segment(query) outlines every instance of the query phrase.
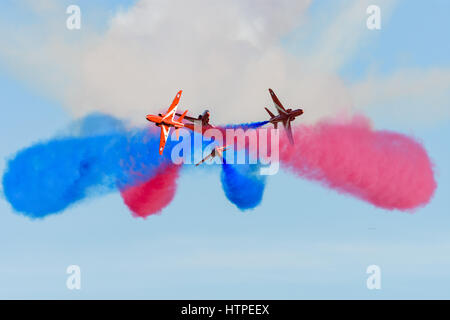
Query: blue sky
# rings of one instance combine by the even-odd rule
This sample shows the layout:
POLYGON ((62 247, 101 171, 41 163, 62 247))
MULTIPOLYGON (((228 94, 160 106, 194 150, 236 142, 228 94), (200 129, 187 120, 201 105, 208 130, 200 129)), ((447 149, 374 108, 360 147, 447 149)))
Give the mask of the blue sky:
MULTIPOLYGON (((379 209, 364 202, 282 172, 269 178, 262 204, 250 212, 241 212, 227 201, 220 186, 219 172, 182 173, 175 199, 161 214, 144 220, 133 218, 117 193, 87 200, 72 207, 61 214, 34 221, 13 212, 4 198, 0 198, 0 298, 55 298, 59 299, 98 298, 135 298, 140 299, 201 298, 205 299, 226 298, 268 299, 351 298, 373 299, 412 298, 449 298, 450 276, 449 194, 450 184, 449 117, 428 124, 391 119, 389 114, 370 109, 365 112, 377 127, 411 134, 422 141, 435 165, 438 188, 431 202, 413 214, 379 209), (82 290, 72 292, 66 288, 66 267, 72 264, 81 266, 82 290), (372 264, 380 265, 382 274, 382 290, 366 289, 366 267, 372 264)), ((388 18, 383 19, 382 30, 372 32, 338 70, 338 74, 349 84, 364 78, 370 72, 387 75, 404 68, 449 68, 450 47, 444 35, 450 28, 450 23, 445 15, 450 9, 449 1, 434 0, 426 3, 419 1, 399 1, 388 18)), ((3 173, 6 160, 19 150, 35 142, 49 138, 69 124, 72 117, 57 99, 24 81, 4 65, 0 63, 0 102, 4 114, 0 119, 0 168, 3 173)), ((308 28, 321 28, 323 14, 345 9, 346 1, 337 9, 334 0, 312 5, 308 12, 312 21, 308 28)), ((93 12, 102 12, 95 21, 101 30, 107 26, 107 17, 115 11, 121 2, 100 1, 93 12)), ((298 44, 288 43, 297 37, 287 38, 286 48, 298 55, 298 44)), ((8 10, 8 1, 0 6, 8 10)), ((82 7, 87 2, 78 1, 82 7)))

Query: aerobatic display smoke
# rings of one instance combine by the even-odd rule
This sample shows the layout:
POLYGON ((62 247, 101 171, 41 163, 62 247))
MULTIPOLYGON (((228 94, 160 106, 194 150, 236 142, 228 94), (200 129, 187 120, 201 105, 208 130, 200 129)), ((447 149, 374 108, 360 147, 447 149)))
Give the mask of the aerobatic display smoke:
MULTIPOLYGON (((184 165, 175 165, 171 159, 171 150, 178 141, 168 140, 162 157, 158 154, 159 142, 159 129, 153 126, 143 129, 128 129, 118 119, 100 114, 94 114, 77 121, 63 134, 49 141, 38 143, 20 151, 8 161, 2 182, 5 197, 16 211, 32 218, 40 218, 62 211, 86 198, 119 190, 126 205, 136 217, 145 217, 159 212, 171 202, 175 195, 178 178, 184 165)), ((436 187, 431 161, 421 144, 410 137, 397 133, 373 130, 366 118, 360 116, 345 120, 322 121, 314 125, 301 125, 294 128, 295 145, 290 144, 282 131, 280 135, 280 166, 303 178, 315 180, 339 192, 349 194, 382 208, 389 209, 408 210, 425 205, 431 198, 436 187)), ((259 174, 260 164, 240 164, 222 163, 220 180, 226 197, 241 210, 254 208, 261 203, 267 178, 259 174)), ((223 126, 218 129, 234 128, 257 129, 268 122, 259 122, 248 124, 223 126)), ((212 142, 201 141, 202 148, 212 142)), ((202 170, 203 164, 194 170, 202 170)))
POLYGON ((171 202, 175 195, 176 189, 176 183, 179 173, 179 166, 168 164, 161 167, 152 178, 145 182, 125 187, 121 191, 121 195, 125 203, 135 216, 144 218, 148 216, 159 212, 171 202))
POLYGON ((250 209, 259 205, 262 200, 265 184, 266 176, 259 175, 259 165, 251 164, 235 165, 227 164, 225 160, 222 166, 221 180, 223 189, 227 198, 241 210, 250 209))
POLYGON ((280 160, 283 165, 289 168, 299 176, 321 182, 325 185, 338 191, 350 194, 381 208, 405 210, 422 206, 429 202, 436 188, 436 184, 430 160, 422 145, 413 139, 402 134, 386 131, 377 131, 372 129, 368 120, 360 115, 345 121, 323 121, 314 125, 297 127, 294 136, 296 143, 293 145, 282 143, 280 149, 280 160))

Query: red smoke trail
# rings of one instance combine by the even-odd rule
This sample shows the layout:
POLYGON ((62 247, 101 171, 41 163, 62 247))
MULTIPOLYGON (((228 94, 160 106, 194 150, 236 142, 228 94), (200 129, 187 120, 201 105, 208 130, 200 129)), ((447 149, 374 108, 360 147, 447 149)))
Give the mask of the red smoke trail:
POLYGON ((281 132, 280 151, 280 159, 282 164, 290 168, 298 175, 305 178, 319 181, 337 191, 347 193, 367 201, 379 207, 390 209, 408 210, 424 205, 430 201, 436 187, 431 161, 423 147, 420 143, 411 138, 401 134, 387 131, 375 131, 370 127, 369 120, 361 116, 357 116, 346 122, 324 121, 314 125, 296 127, 294 135, 295 145, 291 146, 288 142, 285 135, 281 132))
POLYGON ((170 164, 168 165, 162 165, 158 171, 158 173, 146 182, 138 185, 129 187, 121 191, 121 195, 125 203, 132 212, 135 217, 140 217, 145 218, 150 215, 158 213, 171 202, 174 197, 176 189, 176 183, 179 173, 179 166, 170 164))

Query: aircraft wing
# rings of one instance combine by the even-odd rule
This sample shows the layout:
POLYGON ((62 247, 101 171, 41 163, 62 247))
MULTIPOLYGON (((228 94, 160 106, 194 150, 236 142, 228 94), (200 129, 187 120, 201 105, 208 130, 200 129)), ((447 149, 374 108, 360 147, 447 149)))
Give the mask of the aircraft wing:
POLYGON ((286 134, 291 144, 294 144, 293 133, 292 135, 291 121, 289 120, 285 121, 287 122, 283 122, 286 134))
POLYGON ((161 129, 160 140, 159 154, 162 155, 170 130, 170 127, 163 124, 160 125, 161 129))
POLYGON ((271 95, 275 107, 279 113, 280 114, 287 114, 287 112, 275 94, 272 89, 269 89, 269 91, 271 95))
POLYGON ((177 106, 180 100, 182 92, 182 90, 180 90, 177 94, 168 110, 166 114, 164 115, 163 120, 168 119, 172 120, 176 112, 177 106))
MULTIPOLYGON (((199 120, 200 119, 188 116, 185 116, 184 119, 185 119, 192 122, 199 120)), ((177 116, 181 116, 183 114, 179 113, 176 113, 177 116)))

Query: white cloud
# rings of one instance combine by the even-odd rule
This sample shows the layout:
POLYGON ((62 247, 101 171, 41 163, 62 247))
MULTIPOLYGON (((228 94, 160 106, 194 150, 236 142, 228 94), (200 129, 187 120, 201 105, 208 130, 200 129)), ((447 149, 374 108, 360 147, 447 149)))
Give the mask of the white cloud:
MULTIPOLYGON (((424 81, 428 84, 422 92, 424 97, 435 91, 434 80, 438 75, 408 78, 407 84, 400 85, 403 77, 395 74, 384 79, 370 78, 350 87, 344 84, 337 72, 350 58, 366 34, 365 20, 367 16, 365 9, 370 1, 348 1, 336 12, 328 15, 308 54, 296 56, 290 54, 280 42, 283 36, 310 22, 305 15, 311 0, 273 0, 255 1, 249 0, 211 1, 203 0, 181 1, 140 0, 129 10, 120 12, 112 18, 106 31, 101 34, 91 25, 82 22, 81 31, 66 31, 64 6, 57 1, 43 0, 33 6, 32 11, 38 14, 38 22, 13 29, 5 22, 0 22, 0 55, 2 62, 8 64, 15 74, 57 99, 77 117, 93 111, 102 111, 143 124, 147 113, 159 111, 169 104, 178 90, 184 89, 180 108, 187 108, 194 114, 200 113, 206 107, 212 111, 212 121, 216 123, 257 121, 268 118, 263 107, 272 105, 266 88, 272 87, 286 105, 294 107, 301 106, 306 110, 302 121, 310 122, 327 115, 364 106, 369 107, 379 102, 387 104, 400 99, 408 88, 421 87, 424 81), (392 86, 383 88, 389 82, 392 86)), ((392 9, 394 2, 380 0, 384 20, 392 9)), ((82 9, 82 16, 95 16, 90 8, 82 9)), ((443 108, 440 99, 435 108, 443 108)))
POLYGON ((82 77, 79 90, 83 93, 75 103, 82 113, 94 107, 122 116, 141 117, 146 113, 168 104, 178 89, 184 89, 182 104, 198 114, 205 105, 213 111, 213 121, 230 122, 261 120, 266 118, 263 108, 270 100, 267 91, 268 87, 282 88, 296 98, 293 102, 303 102, 298 93, 302 87, 302 81, 306 80, 299 71, 301 64, 285 53, 278 39, 297 25, 310 1, 259 1, 238 1, 216 2, 198 0, 189 2, 181 1, 160 2, 156 1, 142 1, 128 12, 118 15, 111 23, 111 27, 103 39, 84 52, 82 59, 82 77))
MULTIPOLYGON (((197 0, 188 2, 179 0, 167 2, 148 0, 142 0, 127 12, 122 12, 114 17, 106 34, 98 37, 83 29, 82 43, 70 41, 74 33, 56 27, 50 35, 39 35, 43 38, 33 42, 35 31, 25 30, 13 36, 22 39, 21 43, 9 43, 1 53, 14 64, 14 69, 54 93, 75 115, 82 115, 94 110, 100 110, 142 122, 145 114, 168 105, 178 89, 183 89, 182 106, 187 106, 194 113, 200 113, 205 106, 213 110, 213 120, 220 123, 262 120, 268 118, 263 108, 271 103, 267 88, 274 87, 286 105, 303 106, 312 110, 304 118, 312 120, 328 112, 332 104, 337 109, 350 106, 351 101, 347 91, 337 76, 326 73, 307 74, 302 62, 285 52, 280 42, 280 38, 301 23, 303 15, 309 4, 309 0, 295 1, 237 1, 216 2, 197 0)), ((47 18, 56 13, 47 11, 47 18)))

